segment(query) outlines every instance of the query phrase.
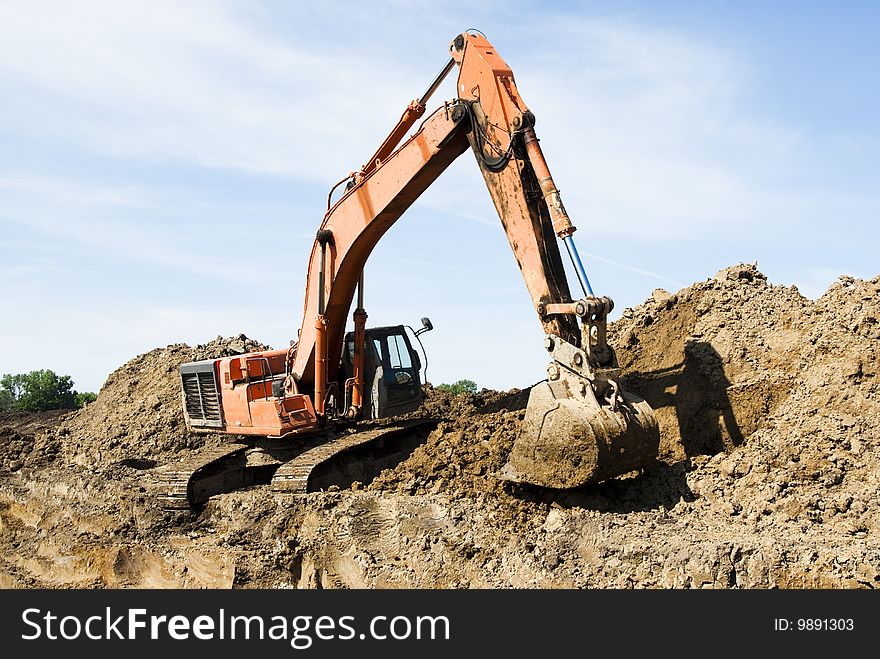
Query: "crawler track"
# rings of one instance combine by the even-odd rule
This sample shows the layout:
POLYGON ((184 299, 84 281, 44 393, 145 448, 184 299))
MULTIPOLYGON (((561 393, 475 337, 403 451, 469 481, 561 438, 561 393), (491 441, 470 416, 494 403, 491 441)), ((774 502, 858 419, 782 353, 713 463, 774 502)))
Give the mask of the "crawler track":
POLYGON ((243 486, 233 481, 243 479, 244 470, 248 445, 240 443, 231 443, 203 451, 189 459, 167 465, 156 470, 158 495, 157 500, 165 509, 189 509, 201 505, 213 494, 234 489, 243 486))
POLYGON ((355 480, 368 481, 382 468, 394 463, 426 437, 425 429, 436 425, 436 421, 422 419, 337 435, 325 433, 291 437, 281 440, 265 438, 247 442, 234 442, 202 451, 191 458, 157 468, 153 472, 153 486, 158 501, 163 508, 174 510, 194 509, 203 505, 211 496, 258 484, 271 484, 273 491, 303 494, 336 484, 346 487, 355 480), (385 440, 400 440, 399 445, 385 440))
POLYGON ((279 467, 271 481, 272 490, 276 491, 303 494, 316 489, 316 477, 319 471, 326 471, 331 464, 340 460, 346 455, 380 440, 386 440, 427 427, 435 422, 423 420, 419 421, 372 429, 341 436, 306 451, 279 467))

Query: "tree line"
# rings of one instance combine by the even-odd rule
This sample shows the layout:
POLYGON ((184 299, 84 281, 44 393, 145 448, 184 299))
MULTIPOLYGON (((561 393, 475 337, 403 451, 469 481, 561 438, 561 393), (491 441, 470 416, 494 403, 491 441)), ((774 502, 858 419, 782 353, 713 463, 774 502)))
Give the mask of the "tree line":
POLYGON ((435 387, 436 390, 445 391, 454 395, 475 394, 478 388, 474 381, 466 379, 462 379, 451 384, 445 383, 440 384, 435 387))
POLYGON ((92 392, 77 392, 74 388, 74 382, 69 375, 58 375, 50 370, 37 370, 22 374, 4 374, 0 380, 0 411, 42 411, 80 408, 95 400, 97 396, 92 392))

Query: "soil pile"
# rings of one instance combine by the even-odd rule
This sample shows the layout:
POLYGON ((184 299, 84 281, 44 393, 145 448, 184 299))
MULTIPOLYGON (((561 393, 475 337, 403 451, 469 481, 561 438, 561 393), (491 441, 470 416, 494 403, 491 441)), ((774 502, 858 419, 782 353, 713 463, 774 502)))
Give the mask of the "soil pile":
MULTIPOLYGON (((795 287, 774 286, 752 265, 743 264, 720 271, 715 277, 672 294, 658 289, 647 303, 625 312, 609 331, 625 376, 624 387, 646 398, 655 411, 661 426, 661 459, 667 465, 695 471, 688 479, 711 492, 710 481, 744 488, 733 503, 735 510, 760 508, 751 487, 762 488, 778 481, 772 489, 785 492, 784 500, 803 489, 804 507, 816 508, 815 491, 842 485, 845 471, 857 490, 877 481, 869 471, 877 466, 880 407, 876 380, 880 309, 880 278, 865 282, 843 278, 815 303, 800 295, 795 287), (754 478, 739 481, 754 468, 754 478)), ((494 478, 516 436, 529 391, 513 391, 505 393, 485 391, 473 396, 453 396, 433 390, 425 409, 447 420, 397 469, 384 473, 370 486, 414 493, 445 491, 455 495, 499 491, 501 484, 494 478)), ((780 506, 792 512, 797 506, 780 506)))
POLYGON ((409 459, 393 469, 382 472, 369 487, 374 490, 387 490, 416 494, 447 492, 462 496, 468 496, 478 492, 499 492, 503 485, 496 477, 506 461, 511 447, 517 436, 529 395, 529 390, 513 389, 507 392, 484 390, 476 394, 454 395, 427 385, 426 400, 419 413, 442 420, 430 435, 427 442, 415 449, 409 459))
POLYGON ((512 587, 880 587, 880 393, 877 380, 880 331, 880 277, 865 282, 843 276, 816 302, 791 287, 772 285, 754 265, 740 264, 673 294, 658 289, 645 304, 625 311, 609 330, 629 389, 645 398, 655 410, 661 427, 661 459, 652 467, 609 482, 568 491, 541 490, 496 479, 518 434, 529 390, 457 396, 430 388, 421 414, 439 420, 425 441, 370 481, 299 497, 271 492, 266 485, 212 497, 205 510, 192 514, 162 512, 141 485, 145 472, 208 440, 185 433, 176 368, 183 362, 265 348, 243 336, 191 348, 177 344, 139 356, 112 374, 94 403, 77 413, 34 425, 22 418, 0 417, 0 586, 512 587))
MULTIPOLYGON (((626 311, 610 332, 629 389, 645 397, 657 413, 662 435, 662 461, 642 474, 568 492, 539 491, 501 483, 495 478, 517 434, 529 392, 482 392, 477 396, 459 396, 454 402, 435 394, 429 403, 445 420, 405 462, 379 476, 367 489, 414 495, 444 494, 455 500, 483 497, 482 505, 513 533, 521 530, 516 520, 528 521, 537 504, 627 513, 652 509, 696 527, 711 514, 720 516, 719 526, 758 537, 764 534, 800 546, 802 534, 831 535, 838 543, 874 537, 880 529, 880 511, 876 503, 880 488, 880 399, 876 377, 880 310, 880 277, 866 282, 842 277, 815 303, 791 287, 771 285, 753 265, 743 264, 720 271, 715 277, 672 294, 659 290, 643 305, 626 311)), ((880 585, 876 552, 872 562, 861 562, 850 584, 880 585)), ((792 583, 814 584, 817 571, 805 581, 792 583)))
POLYGON ((814 525, 831 524, 842 533, 863 537, 869 529, 880 530, 880 511, 876 505, 880 469, 880 406, 877 349, 880 332, 880 277, 866 282, 842 277, 815 303, 801 296, 794 287, 772 286, 754 266, 742 265, 721 271, 716 277, 672 295, 659 290, 646 304, 625 314, 613 329, 621 365, 628 374, 626 385, 645 397, 659 415, 666 461, 692 458, 687 483, 699 502, 693 508, 716 505, 766 530, 787 522, 805 530, 814 525))
POLYGON ((33 466, 44 466, 54 461, 60 449, 59 443, 52 430, 66 417, 74 413, 69 410, 57 410, 45 412, 0 412, 0 471, 16 472, 26 464, 33 466))
POLYGON ((58 431, 67 459, 79 465, 101 468, 117 463, 153 463, 167 459, 172 454, 185 448, 198 448, 205 443, 207 436, 187 433, 182 408, 178 367, 187 362, 221 357, 268 349, 268 347, 243 335, 227 338, 219 337, 207 343, 193 347, 183 344, 174 344, 139 355, 109 375, 96 400, 63 422, 58 431))

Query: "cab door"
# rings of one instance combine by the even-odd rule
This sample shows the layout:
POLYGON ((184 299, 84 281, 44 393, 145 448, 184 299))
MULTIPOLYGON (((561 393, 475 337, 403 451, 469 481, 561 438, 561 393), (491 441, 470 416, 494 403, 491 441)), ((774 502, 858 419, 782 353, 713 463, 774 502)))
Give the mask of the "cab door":
MULTIPOLYGON (((369 329, 365 330, 365 387, 363 403, 363 417, 368 418, 383 418, 413 411, 420 406, 424 398, 420 377, 421 364, 418 354, 413 348, 402 326, 369 329)), ((353 370, 353 356, 354 350, 353 333, 349 333, 346 338, 342 361, 341 378, 350 377, 353 370)))
POLYGON ((367 330, 367 340, 373 347, 378 361, 372 380, 371 402, 373 418, 381 418, 403 414, 419 408, 424 396, 419 375, 421 366, 417 353, 412 348, 402 326, 367 330))

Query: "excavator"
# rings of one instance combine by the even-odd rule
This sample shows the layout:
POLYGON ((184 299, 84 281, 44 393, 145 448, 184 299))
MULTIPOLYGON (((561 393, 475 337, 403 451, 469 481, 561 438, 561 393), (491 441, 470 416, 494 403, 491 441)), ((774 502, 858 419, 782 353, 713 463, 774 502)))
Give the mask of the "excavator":
POLYGON ((550 358, 546 379, 531 389, 520 432, 499 478, 545 488, 565 489, 601 482, 645 467, 657 458, 660 429, 648 403, 620 386, 618 361, 606 335, 607 318, 614 305, 609 297, 595 295, 574 241, 575 228, 564 206, 536 136, 535 117, 519 94, 511 69, 481 32, 469 30, 452 39, 446 64, 421 97, 408 105, 394 128, 366 163, 333 186, 310 254, 301 329, 291 347, 188 363, 180 367, 186 427, 195 432, 226 432, 237 439, 162 469, 159 498, 167 508, 193 508, 205 502, 211 495, 259 482, 270 482, 273 490, 304 493, 325 487, 328 465, 355 455, 353 450, 417 430, 419 420, 398 420, 422 404, 421 359, 414 345, 433 326, 425 317, 418 332, 404 325, 367 329, 364 302, 364 268, 370 254, 385 233, 454 160, 470 148, 497 211, 545 335, 544 345, 550 358), (430 97, 457 66, 456 99, 444 103, 423 119, 430 97), (583 295, 572 299, 559 247, 560 241, 568 254, 583 295), (354 300, 353 332, 345 329, 354 300), (387 426, 380 420, 398 418, 387 426))

